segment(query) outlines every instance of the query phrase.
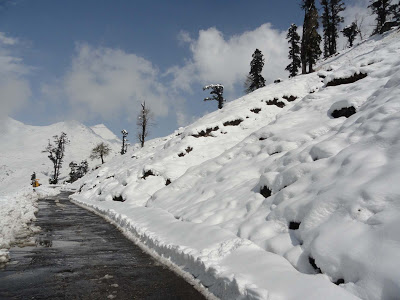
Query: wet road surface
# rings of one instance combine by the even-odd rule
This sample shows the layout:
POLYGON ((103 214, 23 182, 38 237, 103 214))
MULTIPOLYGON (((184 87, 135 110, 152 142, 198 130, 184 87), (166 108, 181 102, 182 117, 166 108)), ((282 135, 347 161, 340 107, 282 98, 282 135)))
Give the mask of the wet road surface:
POLYGON ((36 237, 36 246, 10 249, 11 261, 0 273, 0 299, 191 299, 204 299, 204 297, 188 283, 178 276, 155 261, 125 237, 113 226, 100 217, 69 202, 67 193, 63 193, 57 197, 58 201, 50 200, 39 200, 39 210, 35 224, 43 229, 36 237))

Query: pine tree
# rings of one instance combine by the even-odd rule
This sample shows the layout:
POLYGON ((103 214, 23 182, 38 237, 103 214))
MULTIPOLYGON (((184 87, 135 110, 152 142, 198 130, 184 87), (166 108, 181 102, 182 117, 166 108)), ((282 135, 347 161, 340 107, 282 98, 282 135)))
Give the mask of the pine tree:
POLYGON ((356 37, 359 32, 358 31, 358 27, 356 23, 354 22, 352 22, 352 24, 348 26, 347 26, 341 31, 343 34, 348 40, 349 46, 352 47, 353 45, 353 43, 356 37))
POLYGON ((265 61, 262 52, 258 49, 256 49, 252 56, 252 60, 250 64, 251 68, 250 69, 249 75, 250 75, 252 79, 252 83, 249 88, 252 92, 253 91, 265 86, 265 80, 261 74, 265 61))
POLYGON ((323 30, 324 46, 324 57, 331 56, 337 52, 337 48, 338 28, 340 24, 344 21, 343 17, 338 14, 346 9, 342 0, 321 0, 320 2, 323 9, 323 12, 321 17, 322 21, 323 30))
POLYGON ((318 21, 318 11, 315 5, 315 0, 302 0, 302 8, 305 12, 305 15, 303 27, 303 33, 301 45, 301 52, 302 72, 303 74, 307 73, 307 66, 308 64, 309 72, 313 72, 313 66, 322 53, 320 49, 321 36, 317 32, 319 26, 318 21))
POLYGON ((221 109, 222 109, 225 101, 223 94, 224 86, 220 84, 211 84, 206 86, 205 87, 204 85, 203 90, 206 90, 211 89, 211 90, 210 94, 214 96, 210 97, 207 97, 203 100, 206 101, 214 100, 218 102, 218 108, 221 109))
POLYGON ((371 0, 371 4, 368 7, 372 10, 373 14, 376 14, 376 26, 372 34, 376 34, 380 32, 387 19, 391 12, 391 0, 371 0))
POLYGON ((394 4, 390 6, 390 11, 393 15, 393 20, 397 22, 400 22, 400 0, 398 4, 394 4))
POLYGON ((331 14, 331 20, 330 24, 331 26, 330 30, 331 42, 329 49, 331 55, 335 54, 337 51, 337 40, 339 36, 338 33, 338 29, 340 24, 344 22, 344 18, 338 14, 345 10, 345 6, 343 2, 343 0, 330 0, 331 14))
POLYGON ((321 0, 321 4, 323 11, 321 18, 323 28, 323 32, 324 50, 323 48, 324 57, 326 58, 330 56, 330 52, 329 50, 331 42, 330 27, 331 27, 330 22, 330 9, 329 0, 321 0))
POLYGON ((89 167, 88 166, 88 162, 85 160, 83 160, 79 165, 76 163, 72 161, 73 162, 70 162, 69 166, 71 169, 70 173, 69 174, 70 178, 69 178, 68 182, 72 183, 74 182, 85 175, 88 171, 89 167))
POLYGON ((294 24, 292 24, 288 31, 287 37, 289 45, 289 53, 288 57, 291 61, 291 63, 287 66, 285 70, 289 71, 290 74, 289 77, 293 77, 297 75, 300 67, 301 67, 300 50, 299 41, 300 43, 300 37, 297 32, 297 26, 294 24))

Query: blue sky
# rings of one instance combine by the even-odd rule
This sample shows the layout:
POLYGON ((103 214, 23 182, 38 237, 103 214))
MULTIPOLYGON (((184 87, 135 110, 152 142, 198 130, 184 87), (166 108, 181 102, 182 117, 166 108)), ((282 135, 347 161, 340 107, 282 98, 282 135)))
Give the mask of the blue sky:
MULTIPOLYGON (((151 137, 163 136, 217 108, 217 103, 201 101, 208 95, 201 89, 203 85, 213 83, 225 84, 225 95, 228 101, 242 95, 244 77, 248 72, 252 53, 257 47, 262 50, 266 59, 263 75, 269 83, 278 77, 288 77, 284 69, 287 63, 287 44, 285 38, 287 28, 293 23, 301 26, 303 15, 297 0, 277 1, 221 1, 188 1, 68 0, 11 0, 0 11, 0 97, 3 109, 0 116, 8 115, 27 124, 44 125, 66 120, 76 119, 88 125, 104 123, 117 134, 125 127, 132 135, 136 132, 136 117, 140 101, 146 100, 153 111, 157 125, 153 128, 151 137)), ((347 23, 357 15, 368 15, 366 8, 368 0, 346 1, 349 8, 344 14, 347 23)))

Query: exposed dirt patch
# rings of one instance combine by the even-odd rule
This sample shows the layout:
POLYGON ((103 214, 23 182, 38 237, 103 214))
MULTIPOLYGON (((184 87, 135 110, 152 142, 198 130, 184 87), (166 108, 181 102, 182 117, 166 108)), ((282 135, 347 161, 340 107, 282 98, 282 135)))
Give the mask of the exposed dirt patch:
POLYGON ((244 121, 241 119, 235 119, 237 120, 228 121, 223 123, 224 126, 237 126, 242 122, 244 121))
POLYGON ((207 128, 205 131, 203 130, 197 134, 193 134, 192 136, 196 138, 212 136, 211 133, 214 131, 216 131, 220 128, 217 126, 213 128, 207 128))
POLYGON ((261 108, 253 108, 255 109, 251 109, 250 111, 256 114, 258 114, 261 110, 261 108))
POLYGON ((177 155, 180 157, 182 157, 191 152, 193 149, 193 148, 189 146, 185 149, 186 153, 182 152, 177 155))
POLYGON ((339 110, 334 110, 331 115, 334 119, 335 118, 343 117, 343 116, 347 118, 356 113, 356 111, 355 107, 351 106, 350 107, 346 107, 342 108, 339 110))
POLYGON ((353 83, 366 77, 367 77, 367 74, 363 73, 357 73, 353 75, 353 76, 345 78, 338 78, 328 82, 326 86, 336 86, 344 84, 348 84, 353 83))
POLYGON ((280 102, 278 98, 274 98, 273 100, 269 100, 265 103, 268 105, 274 105, 280 108, 282 108, 286 105, 281 101, 280 102))

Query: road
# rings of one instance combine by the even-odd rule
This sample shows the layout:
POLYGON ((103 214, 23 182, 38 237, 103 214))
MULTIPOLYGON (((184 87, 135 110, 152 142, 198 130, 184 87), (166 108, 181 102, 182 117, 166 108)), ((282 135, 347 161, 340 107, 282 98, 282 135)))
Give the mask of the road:
POLYGON ((120 231, 100 217, 86 210, 75 205, 68 200, 68 193, 62 193, 55 199, 39 199, 39 210, 35 224, 43 229, 36 237, 36 246, 10 249, 11 261, 0 273, 0 299, 191 299, 204 299, 204 297, 188 283, 171 271, 167 269, 154 260, 129 240, 124 237, 120 231))

